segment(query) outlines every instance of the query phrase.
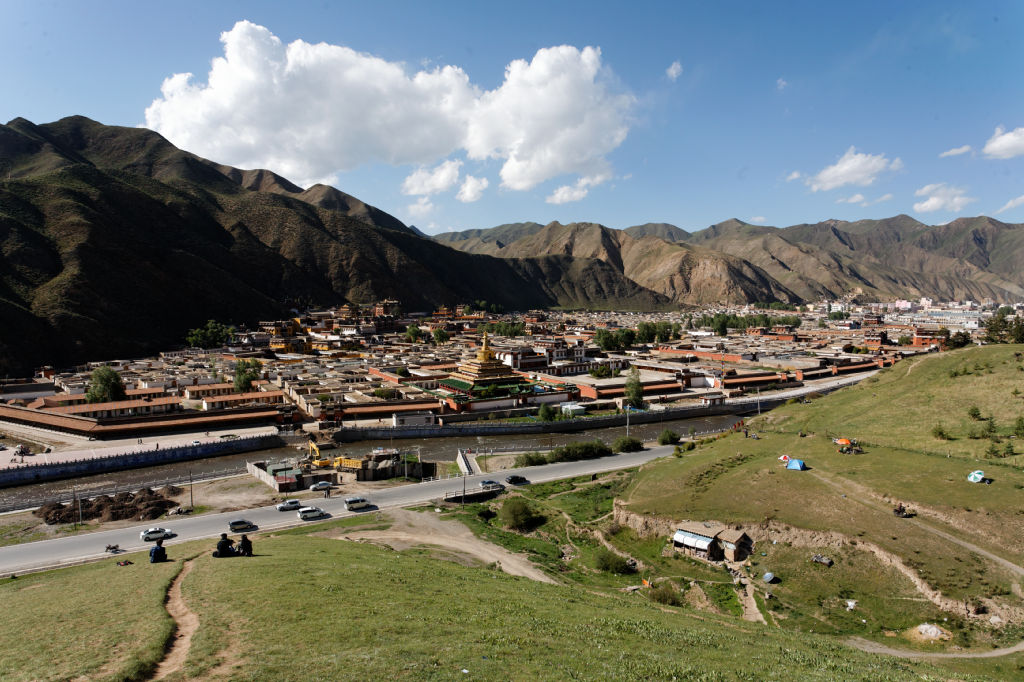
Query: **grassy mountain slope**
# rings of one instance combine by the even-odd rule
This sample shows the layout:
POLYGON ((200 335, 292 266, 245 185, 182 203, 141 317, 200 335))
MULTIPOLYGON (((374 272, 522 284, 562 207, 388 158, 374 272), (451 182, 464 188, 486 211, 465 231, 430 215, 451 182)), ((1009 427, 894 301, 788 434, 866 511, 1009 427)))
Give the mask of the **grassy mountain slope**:
MULTIPOLYGON (((888 566, 901 565, 921 583, 922 594, 939 606, 962 647, 1011 640, 1024 619, 1023 576, 984 552, 1024 566, 1024 538, 1020 533, 1023 450, 1016 439, 1010 440, 1014 420, 1024 412, 1024 401, 1012 392, 1024 383, 1020 346, 989 346, 905 361, 857 385, 812 402, 782 407, 747 424, 762 437, 751 441, 736 433, 681 459, 664 460, 642 470, 626 499, 631 511, 674 519, 715 519, 756 529, 775 528, 773 538, 799 548, 802 563, 814 552, 856 552, 858 547, 883 558, 888 566), (832 437, 858 438, 866 452, 854 456, 837 453, 832 437), (985 417, 994 416, 994 439, 980 436, 986 423, 971 420, 966 410, 976 404, 985 417), (777 460, 784 453, 805 460, 810 471, 787 471, 777 460), (966 474, 980 467, 994 482, 990 485, 968 483, 966 474), (890 510, 900 500, 917 514, 913 519, 896 518, 890 510), (992 614, 1016 625, 1006 630, 991 627, 992 614), (932 428, 942 424, 952 440, 935 438, 932 428), (964 604, 985 608, 965 619, 964 604), (1006 455, 1007 444, 1017 455, 1006 455), (994 445, 997 456, 986 454, 994 445)), ((787 617, 780 625, 815 619, 848 634, 865 618, 876 635, 899 628, 907 606, 886 597, 892 585, 871 580, 845 586, 860 603, 858 620, 848 621, 841 605, 804 599, 816 579, 763 541, 757 570, 781 570, 782 584, 776 591, 787 617)))
POLYGON ((0 373, 24 373, 34 366, 140 354, 179 343, 187 329, 212 318, 241 323, 281 315, 298 302, 328 305, 393 296, 412 309, 483 298, 510 308, 611 305, 638 310, 661 306, 666 301, 600 264, 531 257, 523 262, 464 253, 419 236, 393 218, 335 189, 318 185, 304 191, 269 171, 243 171, 216 164, 179 150, 151 130, 105 126, 80 116, 38 126, 19 118, 0 128, 0 154, 11 177, 0 185, 0 307, 9 312, 0 333, 0 373))

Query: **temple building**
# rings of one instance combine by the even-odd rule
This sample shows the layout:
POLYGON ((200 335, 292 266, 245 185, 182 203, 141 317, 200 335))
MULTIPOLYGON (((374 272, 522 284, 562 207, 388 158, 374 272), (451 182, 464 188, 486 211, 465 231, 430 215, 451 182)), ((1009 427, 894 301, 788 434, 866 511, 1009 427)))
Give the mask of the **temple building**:
POLYGON ((477 352, 475 359, 468 359, 459 364, 457 370, 451 373, 448 378, 442 380, 440 384, 456 392, 471 395, 476 390, 492 387, 504 389, 512 389, 526 383, 526 379, 521 375, 514 372, 507 366, 497 359, 494 352, 489 345, 488 335, 484 331, 482 346, 477 352))

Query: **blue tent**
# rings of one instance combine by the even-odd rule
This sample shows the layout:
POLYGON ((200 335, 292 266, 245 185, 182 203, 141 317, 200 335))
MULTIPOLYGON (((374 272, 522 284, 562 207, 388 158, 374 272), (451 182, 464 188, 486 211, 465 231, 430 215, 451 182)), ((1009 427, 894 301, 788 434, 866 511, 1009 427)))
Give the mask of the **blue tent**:
POLYGON ((803 471, 807 468, 803 460, 791 458, 788 463, 786 467, 789 470, 798 470, 803 471))

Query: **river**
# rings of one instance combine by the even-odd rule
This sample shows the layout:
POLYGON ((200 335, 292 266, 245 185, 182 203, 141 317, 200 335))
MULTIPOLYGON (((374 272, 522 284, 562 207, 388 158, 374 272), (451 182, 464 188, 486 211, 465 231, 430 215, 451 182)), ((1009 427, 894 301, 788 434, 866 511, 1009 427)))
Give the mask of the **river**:
MULTIPOLYGON (((190 474, 197 480, 222 475, 230 475, 244 472, 246 461, 281 460, 295 457, 299 450, 295 447, 285 447, 169 464, 52 482, 41 483, 0 490, 0 510, 30 506, 44 500, 71 497, 73 487, 80 494, 91 495, 114 490, 128 490, 162 485, 166 481, 187 481, 190 474)), ((625 434, 625 426, 562 434, 522 434, 494 436, 432 438, 364 441, 342 444, 338 449, 324 451, 331 454, 349 453, 358 457, 376 447, 418 448, 423 461, 454 462, 458 448, 471 448, 476 451, 514 448, 524 450, 553 447, 571 442, 598 438, 608 443, 625 434)), ((734 414, 701 418, 676 420, 630 426, 629 435, 644 440, 655 440, 662 430, 668 428, 685 436, 691 427, 698 433, 728 429, 741 418, 734 414)))

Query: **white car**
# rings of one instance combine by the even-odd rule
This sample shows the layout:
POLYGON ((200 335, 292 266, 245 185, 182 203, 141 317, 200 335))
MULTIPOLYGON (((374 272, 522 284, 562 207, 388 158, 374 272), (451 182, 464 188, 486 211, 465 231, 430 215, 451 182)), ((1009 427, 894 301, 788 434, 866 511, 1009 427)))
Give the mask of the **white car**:
POLYGON ((332 484, 328 481, 320 481, 310 486, 309 490, 314 491, 319 491, 326 490, 332 488, 332 484))
POLYGON ((325 514, 323 510, 317 507, 304 507, 298 510, 297 515, 300 520, 315 519, 325 516, 325 514))
POLYGON ((201 441, 197 440, 193 440, 191 443, 191 446, 199 446, 202 444, 201 441))
POLYGON ((288 499, 276 505, 276 509, 279 511, 297 510, 302 506, 300 500, 296 499, 288 499))
POLYGON ((140 532, 140 539, 143 541, 151 541, 168 538, 174 535, 169 529, 164 528, 154 527, 140 532))

